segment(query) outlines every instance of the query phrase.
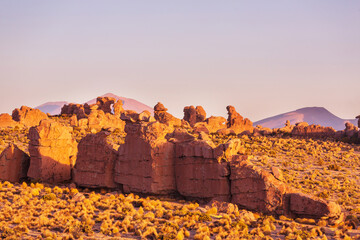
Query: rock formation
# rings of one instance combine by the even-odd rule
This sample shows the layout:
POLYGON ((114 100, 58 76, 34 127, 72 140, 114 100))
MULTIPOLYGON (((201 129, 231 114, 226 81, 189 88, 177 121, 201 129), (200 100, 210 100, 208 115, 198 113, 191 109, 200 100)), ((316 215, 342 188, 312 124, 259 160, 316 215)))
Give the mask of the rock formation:
POLYGON ((236 134, 240 133, 244 131, 251 131, 253 130, 253 126, 252 122, 248 119, 247 118, 243 119, 243 118, 240 114, 236 112, 235 108, 232 106, 227 106, 228 116, 227 123, 227 127, 233 130, 236 134))
POLYGON ((125 126, 125 122, 113 115, 109 113, 104 114, 104 111, 100 110, 91 110, 90 114, 88 116, 88 125, 90 129, 95 129, 98 131, 102 129, 103 128, 117 128, 123 131, 125 126))
POLYGON ((96 134, 90 134, 86 136, 79 142, 78 146, 78 150, 76 163, 74 169, 74 181, 78 186, 87 187, 99 187, 114 188, 118 186, 114 182, 114 166, 117 159, 117 148, 108 142, 109 133, 103 131, 96 134))
POLYGON ((345 128, 344 132, 345 136, 350 138, 356 135, 357 135, 358 131, 358 128, 353 124, 349 122, 346 122, 345 124, 345 128))
POLYGON ((155 119, 161 123, 171 126, 181 126, 181 120, 175 117, 166 111, 169 110, 163 106, 165 105, 159 102, 155 105, 154 110, 154 115, 155 119))
POLYGON ((124 112, 123 105, 122 99, 121 101, 120 99, 113 105, 114 113, 115 117, 120 118, 122 112, 124 112))
POLYGON ((360 128, 360 116, 359 114, 356 118, 358 119, 358 128, 360 128))
POLYGON ((208 118, 204 121, 207 123, 207 127, 210 133, 212 133, 216 132, 221 129, 223 129, 227 127, 226 124, 226 119, 223 117, 219 116, 215 117, 216 116, 212 116, 208 118))
POLYGON ((87 114, 86 115, 84 105, 80 104, 76 104, 70 103, 64 105, 61 110, 61 115, 67 115, 71 116, 72 115, 76 115, 78 120, 79 119, 86 118, 87 114))
POLYGON ((23 125, 18 122, 14 121, 10 115, 6 113, 2 114, 0 114, 0 129, 3 128, 13 127, 12 128, 17 126, 19 127, 23 127, 21 126, 23 125))
POLYGON ((171 127, 159 122, 143 123, 145 122, 127 122, 125 129, 126 134, 125 144, 121 145, 118 152, 119 156, 118 160, 115 165, 115 182, 123 185, 124 192, 134 192, 160 194, 170 193, 176 191, 174 167, 174 144, 168 141, 165 137, 168 133, 174 131, 171 127))
POLYGON ((206 117, 206 113, 202 106, 197 106, 196 108, 193 106, 186 106, 183 111, 184 111, 184 115, 183 119, 188 122, 192 128, 196 123, 205 121, 206 117))
POLYGON ((315 124, 310 125, 305 122, 301 122, 296 124, 291 133, 292 135, 297 136, 309 137, 320 138, 334 137, 336 131, 331 127, 325 127, 318 125, 313 125, 315 124))
POLYGON ((22 180, 26 179, 29 166, 30 159, 28 155, 17 147, 16 145, 10 144, 9 145, 1 154, 0 157, 0 180, 2 181, 19 182, 22 180))
POLYGON ((14 120, 26 126, 27 127, 37 126, 41 120, 46 119, 48 119, 48 115, 42 112, 38 109, 33 109, 29 107, 25 106, 22 106, 19 110, 17 107, 14 111, 13 109, 12 116, 13 120, 14 120))
POLYGON ((96 105, 98 106, 98 110, 102 110, 105 113, 112 113, 112 106, 115 102, 116 104, 116 99, 111 97, 98 97, 96 101, 96 105))
POLYGON ((217 147, 214 146, 212 142, 208 142, 203 140, 199 140, 193 139, 191 142, 187 141, 176 143, 176 157, 175 164, 176 184, 178 192, 183 196, 192 198, 213 199, 225 201, 230 201, 230 170, 225 158, 238 153, 240 149, 238 142, 234 142, 223 144, 217 147))
POLYGON ((75 140, 73 139, 71 134, 72 128, 64 126, 51 120, 42 120, 39 126, 30 128, 29 133, 29 139, 30 165, 28 173, 28 177, 45 182, 54 183, 59 183, 71 179, 71 172, 76 160, 77 144, 75 140))

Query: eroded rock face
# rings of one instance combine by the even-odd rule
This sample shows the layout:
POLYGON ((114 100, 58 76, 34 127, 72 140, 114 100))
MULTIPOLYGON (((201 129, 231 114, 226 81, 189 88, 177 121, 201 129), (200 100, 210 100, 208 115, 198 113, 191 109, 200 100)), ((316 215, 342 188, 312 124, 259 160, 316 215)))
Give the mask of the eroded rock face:
POLYGON ((290 212, 293 217, 319 218, 323 216, 328 216, 330 217, 339 215, 341 212, 340 206, 332 202, 327 202, 321 199, 315 197, 300 193, 290 193, 285 197, 289 199, 289 207, 288 211, 290 212))
POLYGON ((176 145, 176 157, 175 164, 176 184, 178 192, 182 195, 189 198, 200 198, 210 200, 230 201, 230 169, 226 159, 234 154, 237 154, 242 150, 238 140, 230 141, 217 147, 214 146, 212 142, 204 140, 198 140, 194 139, 191 141, 179 141, 176 145))
POLYGON ((240 114, 236 112, 235 108, 232 106, 227 106, 228 116, 227 123, 227 127, 233 130, 236 134, 240 133, 244 131, 251 131, 253 130, 253 126, 252 122, 248 119, 246 118, 244 119, 240 114))
POLYGON ((64 105, 61 110, 61 115, 67 115, 71 116, 72 115, 76 115, 77 117, 77 119, 82 119, 87 117, 87 114, 86 114, 84 105, 80 104, 76 104, 70 103, 65 105, 64 105))
POLYGON ((112 188, 116 188, 117 186, 114 181, 114 170, 115 162, 117 159, 117 148, 109 143, 107 139, 109 137, 109 133, 103 131, 96 134, 90 134, 86 136, 79 142, 78 146, 78 150, 76 163, 74 169, 74 181, 78 186, 87 187, 93 187, 97 188, 101 187, 112 188))
POLYGON ((221 129, 225 129, 227 127, 226 124, 226 119, 224 117, 216 116, 218 117, 212 116, 208 118, 204 121, 207 123, 207 127, 210 133, 212 133, 216 132, 221 129))
POLYGON ((167 108, 165 108, 163 104, 159 102, 159 103, 155 105, 154 110, 154 115, 155 119, 161 123, 165 124, 169 126, 181 126, 181 120, 175 117, 169 113, 167 112, 167 108))
POLYGON ((26 179, 30 161, 30 157, 24 152, 17 147, 17 146, 13 144, 9 144, 9 146, 1 153, 0 158, 0 181, 20 182, 20 180, 22 180, 26 179))
POLYGON ((176 191, 174 167, 174 144, 164 137, 174 130, 170 127, 157 121, 152 123, 138 122, 127 122, 125 129, 126 134, 125 144, 121 145, 118 152, 119 157, 115 165, 115 182, 123 185, 124 192, 135 192, 157 194, 166 194, 176 191))
POLYGON ((320 218, 324 216, 328 216, 330 217, 339 215, 341 211, 340 206, 332 202, 327 202, 321 199, 308 195, 300 193, 295 189, 289 187, 285 184, 277 179, 276 179, 274 175, 254 165, 243 157, 239 156, 234 156, 230 164, 231 173, 230 177, 231 181, 231 190, 232 198, 231 202, 250 210, 271 214, 286 215, 295 218, 295 217, 320 218))
POLYGON ((356 135, 357 135, 358 131, 358 128, 353 124, 349 122, 346 122, 345 124, 345 128, 344 133, 346 137, 350 137, 350 138, 356 135))
POLYGON ((188 122, 189 122, 190 126, 192 126, 193 127, 196 123, 205 121, 206 117, 206 113, 202 106, 197 106, 196 108, 193 106, 186 106, 183 111, 184 111, 184 115, 183 119, 188 122))
POLYGON ((98 105, 98 110, 102 110, 105 113, 111 113, 112 107, 113 104, 117 102, 115 98, 109 97, 98 97, 96 103, 97 107, 98 105))
POLYGON ((71 179, 71 171, 76 161, 77 145, 75 139, 73 139, 71 134, 72 128, 64 126, 59 123, 49 120, 42 120, 39 126, 30 128, 29 133, 29 139, 30 165, 28 173, 28 177, 45 182, 54 183, 59 183, 71 179))
POLYGON ((122 112, 124 112, 123 105, 123 104, 122 100, 119 99, 113 106, 114 111, 114 115, 118 118, 120 118, 122 112))
POLYGON ((25 106, 22 106, 19 110, 17 107, 14 111, 13 109, 12 116, 13 120, 18 122, 26 126, 27 127, 37 126, 41 120, 46 119, 48 119, 48 115, 42 112, 38 109, 33 109, 29 107, 25 106))
POLYGON ((297 136, 311 137, 318 138, 334 137, 336 132, 332 127, 325 127, 318 125, 313 125, 315 124, 310 125, 305 122, 301 122, 296 124, 291 133, 292 135, 297 136))
POLYGON ((243 158, 235 157, 231 162, 231 177, 230 175, 231 183, 232 203, 235 203, 247 209, 255 211, 260 211, 266 213, 278 213, 283 214, 283 204, 284 206, 283 197, 287 190, 285 185, 275 179, 273 175, 255 166, 251 163, 243 158))
POLYGON ((104 114, 104 111, 100 110, 91 110, 91 112, 88 117, 88 124, 89 128, 93 129, 100 130, 103 128, 117 128, 123 131, 125 126, 125 122, 113 115, 109 113, 104 114))
POLYGON ((358 128, 360 128, 360 116, 359 114, 356 118, 358 119, 358 128))
POLYGON ((6 113, 2 114, 0 114, 0 128, 6 128, 10 127, 12 128, 17 126, 20 127, 23 125, 18 122, 14 121, 10 115, 6 113))

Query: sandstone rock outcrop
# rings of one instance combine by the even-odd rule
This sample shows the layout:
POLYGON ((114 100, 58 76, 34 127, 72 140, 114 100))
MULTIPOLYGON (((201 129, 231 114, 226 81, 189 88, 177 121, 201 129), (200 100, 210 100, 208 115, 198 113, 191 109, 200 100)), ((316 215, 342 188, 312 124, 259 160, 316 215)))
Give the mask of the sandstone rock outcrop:
POLYGON ((207 123, 207 127, 210 133, 212 133, 216 132, 221 129, 223 129, 227 127, 226 124, 226 119, 224 117, 218 116, 212 116, 208 118, 204 121, 207 123))
POLYGON ((78 186, 87 187, 99 187, 114 188, 118 186, 114 181, 114 170, 115 162, 117 159, 117 148, 111 144, 110 144, 108 140, 109 134, 108 132, 103 131, 96 134, 90 134, 86 136, 79 142, 78 146, 78 150, 76 162, 74 169, 74 181, 78 186))
POLYGON ((30 161, 30 159, 28 155, 17 147, 17 146, 13 144, 9 144, 9 146, 1 153, 0 158, 0 180, 2 181, 19 182, 22 180, 26 179, 30 161))
POLYGON ((13 120, 14 120, 26 126, 27 127, 37 126, 41 120, 46 119, 48 119, 48 115, 42 112, 38 109, 33 109, 29 107, 25 106, 22 106, 19 110, 17 107, 14 111, 13 109, 12 116, 13 120))
POLYGON ((183 119, 188 122, 189 122, 190 126, 192 126, 193 127, 196 123, 205 121, 206 117, 206 113, 202 106, 196 106, 196 108, 193 106, 186 106, 183 111, 184 112, 184 116, 183 119))
POLYGON ((88 125, 90 129, 95 129, 98 131, 102 129, 103 128, 117 128, 123 131, 125 126, 125 122, 113 115, 109 113, 104 114, 104 111, 100 110, 91 110, 90 114, 88 116, 88 125))
POLYGON ((98 106, 98 110, 102 110, 105 113, 110 113, 112 112, 113 104, 116 103, 116 99, 111 97, 98 97, 96 101, 96 105, 98 106))
POLYGON ((357 135, 358 131, 358 128, 353 124, 349 122, 346 122, 345 124, 345 128, 344 132, 345 136, 350 138, 356 135, 357 135))
POLYGON ((6 113, 2 114, 0 114, 0 129, 2 128, 6 128, 10 127, 12 128, 17 126, 20 127, 23 125, 18 122, 14 121, 10 115, 6 113))
POLYGON ((181 120, 175 117, 166 111, 169 110, 163 106, 165 105, 159 102, 155 105, 154 110, 154 115, 155 119, 161 123, 171 126, 181 126, 181 120))
POLYGON ((72 115, 76 115, 77 117, 77 119, 81 119, 86 118, 87 114, 86 114, 84 105, 80 104, 76 104, 70 103, 64 105, 61 110, 61 115, 67 115, 71 116, 72 115))
POLYGON ((113 105, 114 113, 115 117, 120 118, 122 112, 124 112, 123 105, 122 99, 121 101, 120 99, 113 105))
POLYGON ((276 180, 274 176, 268 172, 261 169, 255 166, 248 161, 243 159, 239 159, 237 155, 231 162, 231 177, 230 175, 231 183, 232 203, 235 203, 250 210, 260 211, 266 213, 274 213, 283 214, 283 204, 284 206, 283 197, 287 190, 285 185, 276 180))
POLYGON ((71 179, 71 171, 76 161, 77 145, 76 141, 73 139, 71 134, 72 128, 64 126, 51 120, 42 120, 39 126, 30 128, 29 133, 29 139, 30 165, 28 173, 28 177, 45 182, 54 183, 59 183, 71 179))
POLYGON ((303 217, 320 218, 324 216, 334 216, 339 215, 341 211, 340 206, 332 202, 327 202, 321 199, 315 197, 300 193, 295 189, 289 187, 277 179, 270 173, 254 165, 240 156, 234 156, 230 164, 231 172, 230 178, 231 180, 231 190, 232 198, 231 202, 250 210, 260 211, 266 213, 273 214, 286 215, 294 218, 297 217, 303 217))
POLYGON ((242 149, 238 140, 233 140, 215 147, 212 142, 209 141, 193 139, 192 141, 180 141, 176 145, 175 174, 176 174, 176 184, 178 192, 183 196, 193 198, 212 199, 226 201, 230 201, 230 171, 228 163, 226 159, 230 157, 234 154, 238 154, 242 149))
POLYGON ((176 191, 174 167, 174 144, 166 139, 165 136, 174 130, 169 126, 156 121, 151 123, 137 122, 133 123, 127 122, 125 129, 126 134, 125 144, 121 145, 118 152, 119 157, 115 164, 115 182, 123 185, 124 192, 135 192, 157 194, 164 194, 176 191))
POLYGON ((331 127, 325 127, 318 125, 313 125, 315 124, 310 125, 305 122, 301 122, 296 124, 291 133, 292 135, 297 136, 310 137, 319 138, 334 137, 336 131, 331 127))
POLYGON ((233 130, 236 134, 240 133, 244 131, 252 131, 253 129, 253 125, 251 121, 249 119, 245 118, 245 119, 237 112, 236 111, 234 107, 229 105, 228 107, 227 105, 228 116, 227 123, 227 127, 233 130))

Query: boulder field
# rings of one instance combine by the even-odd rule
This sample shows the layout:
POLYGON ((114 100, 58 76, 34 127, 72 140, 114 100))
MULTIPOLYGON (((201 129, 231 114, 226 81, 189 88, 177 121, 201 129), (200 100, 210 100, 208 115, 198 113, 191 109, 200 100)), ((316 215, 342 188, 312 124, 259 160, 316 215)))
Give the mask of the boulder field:
MULTIPOLYGON (((19 181, 25 177, 51 183, 74 182, 77 186, 91 188, 105 188, 118 189, 126 193, 136 193, 160 195, 177 194, 187 199, 209 201, 214 200, 230 202, 244 208, 269 214, 284 215, 294 217, 303 217, 320 218, 324 216, 336 216, 342 211, 337 204, 304 194, 295 189, 289 187, 281 181, 281 172, 275 168, 270 172, 254 165, 249 161, 238 139, 233 139, 223 143, 215 143, 208 133, 227 134, 255 134, 293 133, 294 135, 324 137, 337 134, 333 129, 304 124, 292 126, 288 123, 283 129, 271 130, 258 127, 254 128, 250 120, 242 117, 232 105, 227 107, 228 119, 221 117, 206 117, 206 113, 201 106, 189 106, 184 108, 184 119, 179 119, 171 115, 160 102, 154 108, 154 117, 148 112, 139 113, 122 110, 122 102, 109 98, 98 98, 95 105, 68 104, 63 107, 62 115, 70 118, 70 125, 65 125, 28 108, 23 107, 13 112, 13 120, 30 127, 29 133, 29 156, 12 144, 0 155, 0 180, 19 181), (110 127, 124 132, 126 136, 123 144, 118 145, 111 143, 111 131, 110 127), (74 127, 85 127, 95 130, 85 136, 77 143, 72 134, 74 127), (32 121, 25 119, 33 113, 40 117, 32 121)), ((359 133, 357 127, 348 125, 342 134, 354 136, 359 133)), ((14 124, 8 116, 2 116, 7 121, 14 124)))

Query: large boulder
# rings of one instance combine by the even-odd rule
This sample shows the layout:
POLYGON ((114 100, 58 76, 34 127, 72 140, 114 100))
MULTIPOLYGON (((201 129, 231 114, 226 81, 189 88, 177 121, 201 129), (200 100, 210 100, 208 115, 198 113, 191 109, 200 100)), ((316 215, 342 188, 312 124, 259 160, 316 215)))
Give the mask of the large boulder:
POLYGON ((159 102, 155 105, 154 110, 154 115, 155 119, 161 123, 165 124, 169 126, 181 126, 181 120, 168 113, 167 110, 162 103, 159 102))
POLYGON ((6 113, 2 114, 0 114, 0 129, 2 128, 6 128, 10 127, 12 128, 17 126, 20 127, 23 125, 18 122, 14 121, 10 115, 6 113))
POLYGON ((234 107, 229 105, 226 109, 227 109, 228 112, 227 127, 233 130, 236 134, 240 133, 244 131, 252 131, 253 129, 253 124, 249 119, 245 118, 245 119, 237 112, 236 111, 234 107))
POLYGON ((39 126, 30 128, 29 133, 29 139, 30 165, 28 173, 28 177, 45 182, 54 183, 59 183, 71 179, 71 172, 76 160, 77 144, 71 133, 73 128, 64 126, 62 124, 49 120, 42 120, 39 126))
POLYGON ((113 106, 114 111, 114 115, 118 118, 120 118, 122 112, 124 112, 123 105, 123 104, 122 100, 119 99, 113 106))
POLYGON ((44 119, 48 119, 48 115, 42 112, 38 109, 33 109, 29 107, 25 106, 22 106, 19 110, 17 107, 14 111, 13 109, 12 116, 13 120, 19 122, 19 123, 24 125, 27 127, 37 126, 40 122, 40 121, 44 119))
POLYGON ((110 133, 103 131, 96 134, 90 134, 86 136, 79 142, 78 146, 78 150, 76 163, 74 169, 74 181, 78 186, 87 187, 99 187, 114 188, 118 186, 114 182, 113 175, 115 162, 117 159, 117 147, 109 143, 108 139, 110 133))
POLYGON ((358 133, 358 127, 357 127, 353 124, 349 122, 346 122, 345 124, 345 128, 344 132, 345 136, 350 138, 357 135, 358 133))
POLYGON ((230 175, 231 185, 232 203, 235 203, 244 208, 255 211, 260 211, 264 213, 283 213, 283 197, 286 192, 286 185, 276 180, 274 176, 268 172, 260 168, 253 165, 250 161, 244 160, 244 157, 236 156, 231 162, 231 177, 230 175))
POLYGON ((356 118, 358 119, 358 128, 360 128, 360 116, 359 114, 356 118))
POLYGON ((19 182, 22 180, 26 179, 30 161, 30 159, 28 155, 17 147, 17 146, 13 144, 9 144, 9 146, 1 153, 0 158, 0 180, 2 181, 19 182))
POLYGON ((252 164, 252 163, 242 156, 234 156, 230 163, 231 173, 230 177, 231 183, 231 192, 232 198, 231 202, 249 210, 258 211, 269 214, 286 215, 294 218, 297 217, 303 217, 320 218, 326 216, 336 216, 340 214, 341 210, 340 206, 332 202, 327 202, 321 199, 301 193, 297 190, 289 187, 284 183, 279 180, 271 173, 263 169, 252 164))
POLYGON ((125 128, 126 136, 125 143, 119 147, 118 155, 118 160, 115 164, 115 182, 123 185, 124 192, 134 192, 156 194, 164 194, 171 193, 176 191, 174 167, 174 143, 170 142, 165 138, 167 134, 174 130, 167 125, 159 122, 134 122, 127 121, 125 128))

